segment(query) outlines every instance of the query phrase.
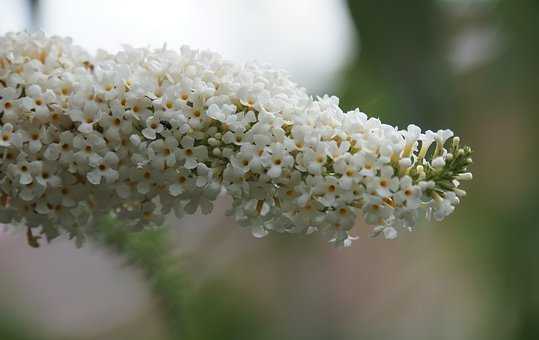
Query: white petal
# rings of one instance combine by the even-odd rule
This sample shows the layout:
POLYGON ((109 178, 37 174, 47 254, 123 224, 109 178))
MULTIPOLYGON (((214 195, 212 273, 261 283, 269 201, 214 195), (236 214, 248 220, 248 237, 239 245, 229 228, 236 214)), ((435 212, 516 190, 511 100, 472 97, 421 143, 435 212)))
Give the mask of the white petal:
POLYGON ((148 128, 146 128, 142 130, 142 133, 145 138, 152 140, 156 139, 156 134, 155 130, 148 128))
POLYGON ((89 182, 95 185, 100 184, 101 180, 101 176, 102 177, 99 171, 95 170, 93 171, 92 171, 87 174, 87 178, 89 182))
POLYGON ((79 130, 82 134, 83 133, 87 134, 93 131, 93 125, 91 124, 85 123, 81 123, 78 128, 78 132, 79 130))
POLYGON ((279 166, 273 166, 268 170, 267 175, 272 178, 275 178, 280 176, 282 172, 282 168, 279 166))
POLYGON ((184 192, 184 191, 183 187, 179 184, 178 183, 174 183, 168 187, 169 191, 169 193, 173 196, 177 196, 184 192))
POLYGON ((33 179, 31 175, 28 173, 21 173, 20 180, 20 184, 26 185, 32 183, 33 179))
POLYGON ((29 142, 29 151, 32 153, 37 153, 41 148, 42 147, 42 143, 38 140, 33 140, 29 142))
POLYGON ((189 136, 186 136, 182 138, 181 142, 181 146, 184 148, 189 148, 193 146, 194 144, 195 139, 189 136))
POLYGON ((47 148, 44 153, 44 157, 48 160, 56 160, 59 158, 60 154, 60 147, 57 145, 59 144, 50 144, 47 148))
POLYGON ((187 158, 185 162, 184 168, 185 167, 187 169, 193 169, 197 167, 198 163, 194 158, 187 158))
POLYGON ((262 226, 259 225, 252 227, 251 230, 252 235, 257 238, 262 238, 269 234, 268 233, 268 231, 262 226))

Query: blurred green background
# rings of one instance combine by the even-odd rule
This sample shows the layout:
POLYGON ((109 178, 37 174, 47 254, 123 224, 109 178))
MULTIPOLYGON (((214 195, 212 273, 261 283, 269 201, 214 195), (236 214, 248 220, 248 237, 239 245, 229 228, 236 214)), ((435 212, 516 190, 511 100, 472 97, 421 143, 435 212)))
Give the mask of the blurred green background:
MULTIPOLYGON (((451 128, 474 148, 474 177, 462 204, 444 224, 423 224, 416 233, 406 234, 395 241, 369 240, 364 225, 356 227, 361 238, 349 249, 333 249, 317 236, 273 235, 258 241, 225 217, 226 199, 220 202, 211 216, 197 216, 167 223, 170 228, 127 235, 107 220, 81 250, 65 239, 36 250, 27 247, 23 235, 0 232, 0 339, 419 339, 539 339, 539 231, 537 227, 539 181, 535 179, 539 94, 539 0, 518 0, 299 1, 287 5, 285 1, 254 2, 238 1, 139 1, 132 5, 148 12, 146 19, 159 27, 160 16, 173 3, 181 9, 203 7, 205 11, 189 13, 188 18, 211 16, 211 6, 221 6, 213 16, 226 15, 231 19, 216 23, 226 32, 235 24, 231 39, 214 38, 236 48, 231 53, 257 55, 257 59, 290 67, 294 77, 318 94, 329 93, 339 95, 344 109, 359 108, 399 127, 413 122, 427 129, 451 128), (334 61, 336 53, 347 54, 332 66, 308 49, 312 48, 334 61), (247 31, 270 27, 256 42, 247 31), (277 15, 268 21, 260 12, 275 7, 277 15), (296 21, 286 22, 289 32, 282 32, 284 11, 296 21), (279 64, 279 58, 298 60, 296 65, 279 64), (279 47, 280 38, 298 48, 279 47), (268 49, 251 49, 258 43, 268 49)), ((18 1, 4 0, 6 10, 0 14, 0 34, 10 29, 40 28, 64 35, 59 22, 72 15, 118 31, 118 23, 99 19, 108 12, 107 2, 18 1), (84 8, 90 4, 97 12, 59 13, 61 7, 84 8)), ((92 27, 85 27, 87 36, 96 35, 92 27)), ((148 24, 134 17, 131 25, 148 24)), ((111 14, 130 19, 128 12, 111 14)))

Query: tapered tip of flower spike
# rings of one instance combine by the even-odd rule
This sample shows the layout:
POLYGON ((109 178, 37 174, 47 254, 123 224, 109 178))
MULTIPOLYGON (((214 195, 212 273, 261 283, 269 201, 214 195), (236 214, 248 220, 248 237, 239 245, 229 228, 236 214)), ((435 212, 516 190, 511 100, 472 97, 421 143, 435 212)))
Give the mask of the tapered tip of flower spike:
POLYGON ((382 235, 387 239, 396 239, 399 230, 412 230, 421 214, 440 221, 450 214, 466 193, 459 184, 470 179, 471 152, 450 130, 424 131, 414 124, 403 130, 385 124, 357 110, 343 113, 336 97, 325 96, 314 99, 281 72, 253 63, 238 65, 223 60, 220 55, 183 48, 179 51, 127 48, 116 54, 100 53, 94 56, 65 38, 25 33, 8 33, 0 38, 0 202, 0 223, 21 222, 29 227, 27 237, 30 245, 39 246, 38 237, 33 231, 40 230, 49 240, 64 232, 79 242, 102 216, 112 215, 123 220, 134 230, 162 223, 165 215, 173 213, 179 218, 196 212, 209 213, 220 191, 234 198, 230 213, 240 225, 250 228, 257 238, 272 232, 307 233, 322 231, 334 245, 349 246, 354 239, 351 230, 359 216, 372 228, 371 236, 382 235))

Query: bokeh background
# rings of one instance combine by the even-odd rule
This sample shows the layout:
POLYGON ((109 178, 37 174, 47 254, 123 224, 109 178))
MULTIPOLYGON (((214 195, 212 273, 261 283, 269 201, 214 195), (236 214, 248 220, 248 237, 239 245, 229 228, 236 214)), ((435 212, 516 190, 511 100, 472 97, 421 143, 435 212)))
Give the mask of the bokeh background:
POLYGON ((419 124, 426 129, 451 128, 474 148, 474 178, 462 205, 444 224, 426 224, 394 241, 368 239, 364 225, 356 228, 361 238, 350 249, 333 249, 317 236, 272 235, 257 240, 226 217, 227 199, 220 200, 212 215, 167 221, 168 229, 126 235, 105 222, 81 249, 65 238, 38 249, 28 247, 23 234, 0 231, 0 339, 316 339, 539 339, 539 253, 537 156, 539 113, 539 0, 409 0, 405 1, 317 0, 164 0, 140 1, 0 0, 0 33, 24 29, 41 29, 48 33, 72 36, 77 44, 93 50, 100 48, 118 50, 123 44, 178 47, 183 44, 217 51, 238 62, 256 59, 288 70, 294 79, 315 94, 338 94, 345 109, 357 107, 395 125, 419 124))

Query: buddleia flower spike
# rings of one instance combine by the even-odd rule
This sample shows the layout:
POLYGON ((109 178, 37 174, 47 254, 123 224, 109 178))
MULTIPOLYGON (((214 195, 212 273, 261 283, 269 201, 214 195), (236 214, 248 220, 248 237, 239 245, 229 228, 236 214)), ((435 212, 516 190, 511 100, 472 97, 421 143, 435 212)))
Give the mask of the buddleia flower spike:
MULTIPOLYGON (((349 245, 353 238, 351 229, 359 218, 372 227, 372 235, 382 234, 389 239, 396 237, 399 230, 412 230, 421 214, 438 221, 451 214, 465 192, 459 187, 462 181, 470 180, 471 151, 450 130, 424 131, 412 124, 402 131, 358 110, 343 113, 335 96, 312 97, 280 71, 254 63, 241 65, 228 62, 216 54, 184 47, 178 52, 164 48, 155 50, 127 47, 115 54, 100 51, 94 55, 73 44, 70 39, 38 33, 7 33, 0 40, 0 222, 36 228, 49 240, 64 232, 80 240, 102 216, 113 215, 134 229, 162 223, 164 216, 172 212, 179 217, 199 211, 208 214, 220 192, 230 195, 233 201, 229 212, 240 225, 251 229, 255 236, 263 236, 271 231, 305 233, 321 230, 337 245, 349 245)), ((37 243, 36 232, 29 231, 33 243, 37 243)))

